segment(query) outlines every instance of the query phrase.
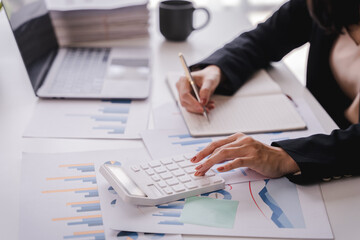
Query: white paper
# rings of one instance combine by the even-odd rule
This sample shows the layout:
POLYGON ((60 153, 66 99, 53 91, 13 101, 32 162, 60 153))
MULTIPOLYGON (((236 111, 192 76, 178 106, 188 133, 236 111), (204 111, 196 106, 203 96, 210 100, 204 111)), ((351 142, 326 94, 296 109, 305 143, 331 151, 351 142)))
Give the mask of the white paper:
POLYGON ((174 129, 183 130, 187 131, 187 127, 181 114, 180 110, 175 102, 167 102, 153 109, 154 128, 157 129, 174 129))
MULTIPOLYGON (((256 133, 289 130, 304 129, 306 126, 302 118, 294 108, 288 98, 282 93, 280 88, 270 77, 264 70, 261 70, 241 87, 235 95, 231 96, 225 96, 215 95, 211 98, 215 103, 215 107, 208 115, 209 121, 201 115, 197 114, 189 113, 184 107, 180 106, 181 112, 184 118, 188 128, 192 136, 201 136, 224 135, 231 134, 240 131, 246 133, 256 133)), ((179 101, 176 87, 176 83, 179 78, 179 74, 169 73, 167 79, 170 88, 175 98, 179 101)))
POLYGON ((181 223, 179 220, 184 203, 184 200, 174 202, 152 207, 136 206, 122 202, 120 198, 115 194, 108 190, 110 186, 105 180, 99 177, 99 190, 101 198, 101 207, 111 214, 106 215, 109 220, 110 224, 113 229, 126 229, 132 231, 151 231, 169 233, 196 234, 203 235, 254 237, 261 237, 315 239, 333 239, 332 234, 319 187, 318 185, 306 186, 297 186, 284 178, 236 184, 232 185, 227 185, 225 189, 202 195, 214 198, 235 200, 239 201, 239 205, 233 229, 222 229, 211 227, 181 223))
POLYGON ((180 240, 182 239, 181 235, 176 235, 152 234, 137 232, 129 232, 110 229, 105 220, 106 211, 100 209, 100 199, 98 193, 98 183, 96 175, 95 161, 99 164, 109 161, 121 161, 125 158, 129 159, 134 158, 144 158, 148 157, 145 149, 137 149, 133 150, 126 150, 99 152, 73 153, 59 154, 35 154, 25 153, 23 157, 21 190, 20 217, 20 235, 19 239, 78 239, 97 240, 136 239, 140 240, 149 239, 180 240))
POLYGON ((140 139, 139 131, 147 129, 150 109, 150 101, 119 100, 40 100, 36 107, 32 118, 23 135, 25 137, 63 138, 91 138, 114 139, 140 139))

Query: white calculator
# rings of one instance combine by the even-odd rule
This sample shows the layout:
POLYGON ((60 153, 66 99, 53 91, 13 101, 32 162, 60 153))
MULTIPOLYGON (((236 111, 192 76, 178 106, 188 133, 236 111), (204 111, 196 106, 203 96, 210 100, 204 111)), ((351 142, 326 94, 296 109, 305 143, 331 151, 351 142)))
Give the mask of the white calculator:
POLYGON ((225 187, 225 181, 221 176, 211 169, 203 176, 194 176, 195 168, 198 164, 193 164, 190 160, 191 155, 180 155, 164 159, 138 164, 117 165, 103 164, 100 168, 100 172, 124 201, 136 205, 146 205, 153 206, 177 200, 184 198, 222 189, 225 187))

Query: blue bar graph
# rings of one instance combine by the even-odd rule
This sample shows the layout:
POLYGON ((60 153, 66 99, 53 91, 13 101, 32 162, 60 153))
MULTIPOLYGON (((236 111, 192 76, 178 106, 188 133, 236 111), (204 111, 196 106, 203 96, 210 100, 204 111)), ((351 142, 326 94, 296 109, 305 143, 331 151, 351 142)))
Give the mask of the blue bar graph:
POLYGON ((159 224, 166 225, 183 225, 185 224, 179 221, 173 220, 175 221, 166 220, 164 221, 160 221, 159 224))
POLYGON ((103 233, 90 233, 86 234, 83 234, 67 236, 64 236, 64 239, 73 239, 82 238, 82 239, 86 237, 86 238, 90 239, 91 238, 94 240, 105 240, 105 234, 103 233))
POLYGON ((95 168, 94 165, 87 165, 85 166, 70 166, 67 168, 71 169, 75 169, 82 172, 95 172, 95 168))
POLYGON ((97 183, 95 175, 94 177, 89 177, 79 178, 75 178, 63 179, 66 181, 78 181, 80 180, 84 182, 84 183, 89 182, 94 183, 92 184, 96 184, 97 183))
POLYGON ((180 217, 181 213, 182 212, 160 212, 157 214, 152 214, 152 216, 158 216, 173 217, 180 217))
POLYGON ((194 145, 199 144, 209 143, 212 142, 212 139, 206 138, 204 139, 197 139, 188 141, 176 142, 172 142, 172 144, 178 144, 182 146, 194 145))
POLYGON ((125 132, 125 127, 121 126, 99 126, 97 127, 93 127, 93 129, 98 130, 113 130, 108 132, 110 134, 124 134, 125 132))
POLYGON ((87 218, 80 220, 82 221, 74 222, 70 222, 66 224, 70 226, 73 225, 80 225, 84 224, 90 226, 88 227, 93 226, 102 226, 103 224, 102 218, 101 217, 98 217, 94 218, 87 218))
POLYGON ((157 208, 162 209, 183 209, 184 205, 184 202, 173 202, 173 203, 158 205, 157 204, 157 208))
POLYGON ((187 138, 191 138, 193 137, 189 134, 181 134, 179 135, 170 135, 169 138, 177 138, 182 139, 187 138))
POLYGON ((123 114, 128 114, 130 110, 130 106, 118 106, 114 105, 116 106, 105 106, 102 108, 98 110, 104 113, 108 113, 123 114))
POLYGON ((124 124, 128 123, 127 122, 127 117, 125 116, 115 116, 103 115, 100 115, 96 116, 91 116, 91 120, 92 119, 96 121, 111 122, 120 122, 124 124))
POLYGON ((73 204, 72 207, 75 208, 81 208, 76 210, 78 212, 86 212, 99 211, 101 210, 100 205, 100 203, 87 203, 83 204, 73 204))
POLYGON ((98 190, 78 190, 80 191, 75 191, 75 193, 89 193, 86 195, 83 196, 87 198, 95 197, 99 197, 99 195, 98 190))

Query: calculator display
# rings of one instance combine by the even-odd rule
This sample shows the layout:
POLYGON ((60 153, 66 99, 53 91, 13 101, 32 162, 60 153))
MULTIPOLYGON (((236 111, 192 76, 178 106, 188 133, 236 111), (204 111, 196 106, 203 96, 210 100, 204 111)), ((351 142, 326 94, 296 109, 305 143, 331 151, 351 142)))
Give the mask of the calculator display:
POLYGON ((147 197, 147 195, 134 183, 122 169, 121 167, 112 165, 107 165, 107 167, 116 179, 117 183, 118 181, 130 195, 145 197, 147 197))

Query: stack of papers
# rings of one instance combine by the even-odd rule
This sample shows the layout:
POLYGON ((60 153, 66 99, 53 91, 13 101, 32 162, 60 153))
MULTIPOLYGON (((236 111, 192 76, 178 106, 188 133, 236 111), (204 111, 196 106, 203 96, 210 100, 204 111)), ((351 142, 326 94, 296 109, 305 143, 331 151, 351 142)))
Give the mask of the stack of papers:
POLYGON ((149 0, 136 0, 132 1, 116 0, 76 0, 72 1, 62 0, 47 0, 47 6, 50 12, 50 15, 55 31, 60 46, 77 46, 81 45, 86 46, 90 43, 117 40, 141 39, 148 38, 149 34, 148 31, 149 11, 147 5, 149 0))

